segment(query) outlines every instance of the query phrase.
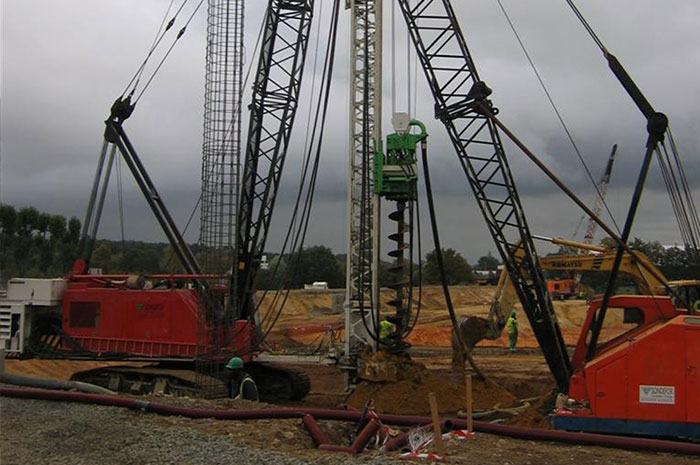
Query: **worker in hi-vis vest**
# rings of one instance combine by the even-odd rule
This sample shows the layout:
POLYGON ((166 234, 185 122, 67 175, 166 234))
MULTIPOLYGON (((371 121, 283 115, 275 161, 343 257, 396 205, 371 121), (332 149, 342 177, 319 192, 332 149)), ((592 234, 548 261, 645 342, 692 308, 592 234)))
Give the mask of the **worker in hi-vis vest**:
POLYGON ((229 397, 236 399, 242 399, 254 401, 258 401, 259 397, 257 387, 252 377, 243 370, 243 362, 241 358, 237 357, 233 357, 229 361, 225 368, 225 382, 229 397))
POLYGON ((516 310, 512 310, 511 314, 506 323, 506 329, 508 334, 509 342, 509 353, 514 353, 518 337, 518 324, 516 310))
POLYGON ((385 315, 385 318, 380 322, 379 327, 379 337, 382 342, 386 342, 389 335, 393 332, 395 327, 394 324, 389 321, 389 317, 385 315))

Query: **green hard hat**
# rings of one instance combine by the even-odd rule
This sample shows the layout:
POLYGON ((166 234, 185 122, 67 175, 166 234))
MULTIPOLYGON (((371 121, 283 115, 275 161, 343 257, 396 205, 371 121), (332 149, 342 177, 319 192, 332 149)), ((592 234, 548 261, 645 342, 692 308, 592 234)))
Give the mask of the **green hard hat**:
POLYGON ((235 369, 239 369, 243 368, 243 362, 241 358, 237 357, 232 357, 229 361, 226 366, 226 368, 234 370, 235 369))
POLYGON ((516 310, 513 310, 511 313, 511 317, 516 317, 517 315, 516 310))

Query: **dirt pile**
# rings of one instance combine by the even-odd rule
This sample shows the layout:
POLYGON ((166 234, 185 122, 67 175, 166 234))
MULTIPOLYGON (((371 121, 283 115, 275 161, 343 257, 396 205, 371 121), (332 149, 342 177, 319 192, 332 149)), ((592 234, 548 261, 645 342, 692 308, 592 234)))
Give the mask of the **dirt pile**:
MULTIPOLYGON (((313 343, 325 331, 328 324, 342 324, 344 315, 332 311, 332 294, 340 291, 334 290, 313 293, 297 290, 291 292, 279 321, 268 340, 283 345, 295 342, 305 344, 313 343)), ((422 295, 422 310, 418 325, 406 341, 415 346, 440 347, 450 347, 451 327, 441 288, 437 286, 425 286, 422 295)), ((495 290, 494 286, 452 286, 450 292, 458 316, 474 316, 485 317, 488 313, 495 290)), ((554 301, 555 310, 566 344, 572 346, 576 344, 588 305, 584 300, 554 301)), ((538 346, 526 317, 518 303, 517 308, 520 319, 520 334, 518 347, 534 348, 538 346)), ((485 340, 478 344, 482 347, 508 347, 507 335, 504 333, 501 338, 493 341, 485 340)), ((383 288, 381 296, 384 308, 392 295, 391 291, 383 288)), ((260 308, 263 315, 268 311, 267 305, 271 299, 266 299, 260 308)), ((342 330, 336 329, 337 336, 342 338, 342 330)))
MULTIPOLYGON (((396 382, 378 382, 364 381, 358 384, 346 401, 349 406, 358 409, 362 409, 368 399, 372 399, 378 413, 405 414, 428 414, 430 410, 428 397, 430 392, 435 393, 440 411, 454 413, 466 406, 466 393, 465 380, 462 376, 455 374, 444 374, 438 375, 425 369, 422 365, 416 364, 415 368, 410 371, 410 375, 396 382)), ((472 383, 472 394, 474 409, 489 409, 498 404, 502 407, 510 406, 516 402, 516 397, 509 392, 485 383, 475 378, 472 383)))

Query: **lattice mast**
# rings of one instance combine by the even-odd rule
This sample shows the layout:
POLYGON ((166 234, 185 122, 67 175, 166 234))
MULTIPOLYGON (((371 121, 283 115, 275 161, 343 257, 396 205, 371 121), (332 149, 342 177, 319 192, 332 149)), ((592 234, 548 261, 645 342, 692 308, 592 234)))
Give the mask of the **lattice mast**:
MULTIPOLYGON (((204 121, 201 180, 200 235, 199 241, 202 267, 205 273, 223 274, 227 272, 235 262, 237 215, 239 192, 239 171, 241 152, 241 119, 244 24, 244 0, 208 0, 208 15, 205 84, 204 121)), ((235 323, 230 307, 230 303, 212 294, 200 299, 197 356, 196 364, 197 380, 207 396, 219 396, 221 387, 214 379, 218 360, 227 356, 231 342, 223 337, 235 323)))
POLYGON ((241 114, 243 51, 244 0, 209 0, 206 61, 203 146, 202 164, 200 245, 204 248, 202 265, 206 273, 225 273, 234 261, 239 179, 241 140, 241 114))
POLYGON ((434 98, 436 116, 445 126, 481 210, 540 346, 561 391, 567 393, 571 369, 570 362, 539 263, 533 241, 495 123, 487 115, 497 113, 489 99, 491 90, 479 77, 453 9, 450 0, 424 0, 412 5, 409 0, 397 0, 434 98), (519 261, 518 256, 521 252, 524 258, 519 261))
POLYGON ((378 267, 380 201, 374 194, 372 170, 375 148, 381 139, 382 51, 382 0, 348 0, 347 4, 351 11, 351 21, 349 147, 348 212, 347 224, 348 234, 345 316, 346 339, 344 348, 348 366, 356 366, 355 359, 358 352, 367 346, 377 347, 367 330, 366 324, 374 334, 376 329, 379 304, 378 267))

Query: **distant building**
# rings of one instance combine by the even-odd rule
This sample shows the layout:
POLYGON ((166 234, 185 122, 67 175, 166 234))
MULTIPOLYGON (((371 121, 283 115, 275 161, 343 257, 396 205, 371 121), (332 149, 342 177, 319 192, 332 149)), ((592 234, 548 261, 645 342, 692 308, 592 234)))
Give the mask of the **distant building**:
POLYGON ((327 290, 328 288, 328 283, 326 282, 321 281, 317 281, 310 284, 305 284, 304 287, 305 290, 327 290))

